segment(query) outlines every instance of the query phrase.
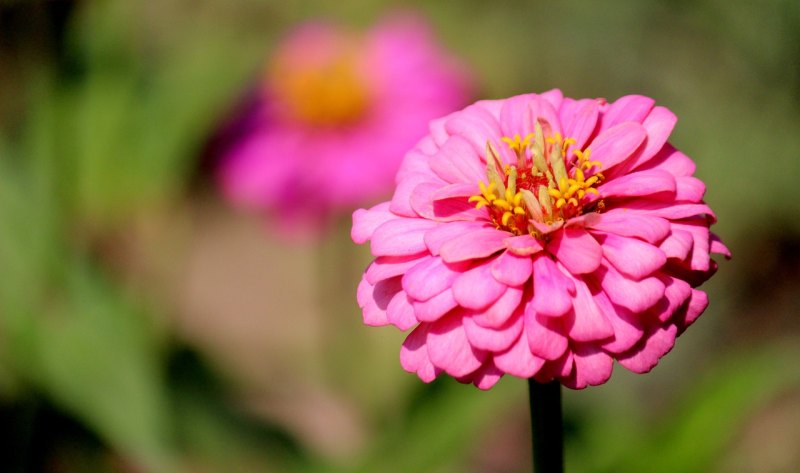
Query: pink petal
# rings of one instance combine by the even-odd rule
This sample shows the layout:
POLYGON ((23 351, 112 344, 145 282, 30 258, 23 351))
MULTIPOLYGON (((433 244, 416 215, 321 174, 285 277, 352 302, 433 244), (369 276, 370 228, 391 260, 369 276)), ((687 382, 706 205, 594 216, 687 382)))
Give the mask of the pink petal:
POLYGON ((600 348, 592 344, 577 344, 573 349, 573 359, 574 367, 570 376, 564 380, 564 385, 572 389, 583 389, 588 386, 600 385, 604 383, 610 378, 613 368, 613 359, 600 348))
POLYGON ((601 118, 602 128, 609 128, 617 124, 630 121, 639 123, 643 122, 653 108, 655 101, 651 98, 638 95, 629 95, 620 98, 608 106, 601 118))
POLYGON ((692 235, 688 232, 680 230, 674 230, 667 239, 664 240, 659 247, 668 258, 676 258, 682 260, 686 259, 690 253, 693 246, 693 240, 692 235))
POLYGON ((515 313, 520 311, 520 303, 524 293, 523 289, 512 287, 507 287, 506 291, 493 303, 483 310, 477 311, 472 314, 472 320, 485 327, 498 327, 506 323, 512 316, 516 317, 521 315, 515 313))
POLYGON ((524 330, 527 335, 528 342, 531 353, 536 356, 548 360, 555 360, 562 356, 568 347, 568 341, 560 319, 538 316, 530 305, 525 312, 524 317, 524 330))
POLYGON ((711 223, 716 222, 716 217, 712 210, 705 204, 669 204, 659 201, 639 199, 626 202, 624 209, 619 210, 628 210, 629 212, 675 220, 686 219, 695 217, 702 218, 708 217, 711 223))
POLYGON ((676 195, 675 197, 676 201, 689 202, 701 202, 706 191, 706 185, 700 180, 691 176, 682 176, 677 178, 676 177, 677 189, 676 195))
POLYGON ((418 186, 425 185, 432 189, 438 188, 439 184, 435 182, 433 177, 428 174, 414 173, 405 175, 404 179, 399 181, 389 206, 389 210, 396 215, 407 217, 418 217, 417 213, 412 207, 411 200, 418 186))
POLYGON ((464 317, 462 322, 468 339, 472 346, 479 349, 495 352, 506 350, 519 336, 522 331, 523 325, 523 321, 521 317, 509 319, 505 325, 495 328, 489 328, 478 324, 470 317, 464 317))
POLYGON ((574 279, 576 289, 573 301, 574 312, 574 321, 569 331, 569 335, 570 339, 580 342, 586 342, 603 340, 607 340, 614 336, 614 332, 613 327, 608 318, 600 309, 595 302, 586 284, 581 279, 574 279))
POLYGON ((418 321, 414 313, 413 307, 410 303, 407 296, 404 292, 400 291, 395 294, 390 301, 386 310, 387 321, 401 330, 404 331, 416 325, 418 321))
POLYGON ((661 279, 665 284, 665 291, 664 298, 655 307, 650 310, 661 323, 666 323, 681 306, 691 297, 692 291, 691 286, 684 280, 677 278, 661 275, 661 279))
POLYGON ((662 218, 630 213, 618 210, 611 210, 600 215, 600 219, 590 225, 592 230, 599 230, 611 234, 615 234, 623 236, 639 238, 650 243, 656 244, 662 241, 670 233, 670 225, 668 221, 662 218))
POLYGON ((612 340, 601 345, 604 351, 611 353, 621 353, 627 351, 638 343, 642 338, 644 334, 644 327, 641 314, 635 314, 628 310, 622 307, 614 305, 602 291, 593 296, 595 302, 600 310, 607 315, 609 321, 613 327, 614 332, 614 336, 612 340))
POLYGON ((575 292, 575 287, 572 279, 564 275, 553 261, 547 256, 540 256, 535 259, 533 265, 533 283, 534 289, 533 306, 537 314, 552 317, 557 317, 566 314, 572 307, 572 296, 575 292))
POLYGON ((665 145, 677 121, 677 116, 665 107, 655 106, 641 125, 647 130, 647 141, 642 151, 629 164, 630 168, 635 168, 652 159, 665 145))
POLYGON ((504 240, 508 237, 508 233, 503 231, 492 228, 484 228, 465 234, 461 235, 443 244, 439 250, 442 258, 447 262, 452 263, 483 258, 491 255, 505 248, 504 240))
POLYGON ((496 384, 502 377, 504 373, 495 366, 491 361, 486 361, 483 366, 469 376, 471 378, 471 382, 478 388, 482 390, 488 390, 496 384))
POLYGON ((357 301, 363 313, 363 321, 365 325, 372 326, 382 326, 390 324, 386 314, 386 310, 391 300, 401 289, 398 278, 382 281, 375 285, 371 285, 363 276, 357 290, 357 301))
POLYGON ((643 343, 626 353, 617 357, 617 361, 625 368, 635 373, 646 373, 656 366, 660 358, 670 351, 674 345, 677 332, 677 328, 673 324, 666 327, 660 327, 654 328, 654 332, 646 336, 643 343))
POLYGON ((591 151, 591 159, 601 162, 601 171, 605 171, 612 167, 629 159, 633 154, 642 144, 646 138, 646 131, 642 126, 636 123, 626 122, 604 130, 587 146, 591 151))
POLYGON ((438 257, 429 257, 424 259, 405 273, 402 278, 403 288, 410 297, 417 301, 425 301, 439 294, 450 287, 455 279, 461 274, 458 270, 452 268, 447 265, 438 257))
POLYGON ((568 108, 564 106, 559 110, 560 120, 564 129, 564 137, 575 139, 576 143, 573 145, 575 149, 583 149, 587 141, 594 131, 596 127, 599 115, 599 106, 596 100, 590 99, 583 99, 585 100, 573 101, 568 108))
POLYGON ((527 282, 531 275, 532 271, 532 265, 530 257, 513 255, 510 251, 505 251, 495 258, 491 266, 491 271, 496 280, 509 286, 520 286, 527 282))
POLYGON ((430 167, 436 174, 444 180, 451 183, 455 183, 459 182, 476 184, 482 180, 486 181, 485 166, 480 162, 480 157, 473 147, 463 138, 459 136, 454 136, 447 140, 439 151, 430 158, 430 167))
POLYGON ((427 256, 424 252, 419 254, 402 256, 384 256, 376 258, 374 262, 370 264, 365 273, 365 277, 369 283, 374 285, 381 280, 390 278, 404 274, 409 269, 420 263, 421 259, 427 256))
POLYGON ((517 339, 505 352, 494 355, 494 361, 498 368, 507 373, 522 378, 529 378, 534 376, 544 364, 545 360, 532 354, 529 347, 528 338, 525 333, 521 333, 517 339))
POLYGON ((629 197, 650 196, 654 198, 658 198, 674 200, 676 191, 676 180, 672 175, 664 171, 655 170, 632 173, 607 181, 598 188, 601 198, 622 197, 629 197))
POLYGON ((385 202, 368 209, 358 209, 353 214, 353 226, 351 230, 351 239, 358 244, 363 244, 371 238, 376 229, 383 224, 391 220, 399 218, 389 211, 389 203, 385 202))
POLYGON ((423 302, 416 301, 412 301, 415 317, 421 322, 432 322, 439 319, 458 306, 453 294, 452 290, 446 290, 441 293, 423 302))
POLYGON ((371 244, 371 252, 376 256, 397 256, 412 255, 421 252, 426 249, 423 238, 426 231, 435 227, 438 223, 420 219, 401 218, 393 220, 389 220, 377 227, 372 235, 371 244))
POLYGON ((604 256, 623 274, 637 280, 644 278, 665 265, 667 258, 663 251, 648 243, 638 239, 625 237, 613 234, 606 234, 598 237, 602 247, 604 256))
POLYGON ((696 289, 692 289, 692 294, 686 307, 686 311, 675 315, 681 315, 681 319, 676 321, 678 326, 679 334, 683 332, 689 326, 704 312, 707 307, 709 302, 707 294, 704 292, 696 289))
POLYGON ((710 248, 710 234, 707 223, 702 219, 686 220, 680 223, 675 222, 672 225, 674 231, 682 230, 691 234, 693 242, 691 256, 690 269, 698 271, 708 271, 710 267, 710 258, 709 254, 710 248))
POLYGON ((503 136, 497 119, 484 109, 478 106, 473 105, 468 107, 461 112, 455 115, 445 123, 445 129, 449 134, 463 137, 473 148, 478 153, 482 155, 485 151, 487 141, 494 143, 498 143, 503 136))
POLYGON ((640 170, 649 169, 658 169, 666 171, 677 177, 690 176, 694 174, 696 170, 696 166, 693 161, 684 154, 667 143, 651 160, 640 166, 640 170))
POLYGON ((489 223, 484 221, 459 221, 457 222, 449 222, 445 225, 440 225, 426 232, 424 238, 425 243, 431 254, 438 256, 442 245, 458 236, 469 233, 479 229, 487 228, 491 228, 489 223))
POLYGON ((629 279, 620 273, 610 265, 605 265, 599 273, 602 274, 600 282, 603 290, 612 302, 635 313, 643 313, 658 303, 664 294, 665 288, 664 283, 656 277, 647 277, 637 281, 629 279))
POLYGON ((442 371, 434 367, 429 358, 426 345, 428 332, 430 324, 421 324, 407 336, 401 347, 400 354, 400 361, 401 365, 406 371, 417 374, 424 382, 431 382, 442 371))
POLYGON ((531 255, 543 250, 543 247, 539 241, 528 234, 519 236, 509 237, 504 240, 506 246, 511 253, 521 256, 531 255))
POLYGON ((712 233, 710 235, 710 252, 717 254, 720 254, 726 257, 726 259, 731 259, 732 255, 729 249, 724 244, 716 234, 712 233))
POLYGON ((568 227, 553 234, 553 238, 547 246, 547 250, 556 257, 561 264, 573 274, 581 274, 593 272, 600 265, 600 261, 602 257, 602 248, 594 238, 587 232, 581 228, 568 227))
POLYGON ((507 286, 497 281, 491 274, 490 265, 486 264, 481 264, 460 275, 453 284, 452 288, 454 296, 460 306, 470 309, 479 310, 488 306, 500 298, 506 290, 507 286))
POLYGON ((499 121, 504 136, 513 137, 517 134, 523 137, 534 130, 533 119, 530 106, 532 101, 538 98, 533 94, 526 94, 513 97, 503 101, 499 121))
POLYGON ((460 315, 452 314, 431 324, 427 338, 428 354, 433 365, 442 369, 453 377, 465 376, 480 368, 487 355, 485 351, 473 348, 467 337, 460 315))

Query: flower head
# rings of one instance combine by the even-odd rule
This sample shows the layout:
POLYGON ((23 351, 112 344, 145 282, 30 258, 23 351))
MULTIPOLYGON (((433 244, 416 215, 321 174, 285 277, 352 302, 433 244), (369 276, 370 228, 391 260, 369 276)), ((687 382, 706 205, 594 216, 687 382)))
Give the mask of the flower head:
POLYGON ((414 16, 394 16, 383 21, 364 34, 357 34, 327 23, 310 23, 297 28, 279 46, 264 72, 257 105, 249 127, 223 157, 220 176, 223 189, 230 200, 247 207, 266 210, 275 215, 285 230, 298 224, 317 225, 334 210, 351 209, 379 198, 391 184, 404 153, 425 134, 428 121, 464 105, 469 83, 464 70, 437 45, 425 24, 414 16))
POLYGON ((706 186, 694 176, 695 163, 667 142, 677 117, 648 97, 626 96, 610 104, 600 99, 572 100, 556 89, 546 93, 523 95, 504 100, 482 101, 431 123, 430 133, 406 155, 397 176, 397 188, 391 201, 354 212, 352 234, 355 243, 370 241, 375 260, 367 269, 357 291, 366 325, 394 325, 402 330, 414 328, 401 346, 401 366, 428 382, 443 372, 487 390, 505 374, 546 382, 555 379, 574 389, 604 383, 611 375, 614 360, 633 372, 646 373, 673 347, 676 338, 706 309, 708 296, 696 288, 717 270, 709 253, 731 254, 709 228, 717 219, 702 199, 706 186))

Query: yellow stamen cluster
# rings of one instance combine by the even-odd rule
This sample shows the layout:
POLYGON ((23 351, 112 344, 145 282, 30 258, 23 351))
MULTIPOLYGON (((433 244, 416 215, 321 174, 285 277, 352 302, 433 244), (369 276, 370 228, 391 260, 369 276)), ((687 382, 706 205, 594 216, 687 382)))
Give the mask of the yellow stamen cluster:
POLYGON ((527 233, 537 236, 538 232, 533 222, 551 223, 580 215, 590 204, 594 210, 602 208, 602 203, 588 198, 587 194, 600 195, 596 187, 603 179, 602 173, 596 172, 603 164, 590 159, 590 149, 576 149, 576 139, 562 137, 560 132, 545 138, 544 129, 550 129, 548 124, 537 122, 534 131, 523 138, 518 134, 500 139, 518 156, 516 165, 503 165, 499 154, 491 143, 487 143, 486 155, 488 184, 479 182, 480 193, 470 197, 468 202, 475 203, 477 209, 486 207, 495 225, 517 235, 527 233))
POLYGON ((548 188, 548 193, 555 201, 555 205, 556 209, 560 209, 565 205, 570 204, 577 208, 586 193, 592 193, 598 196, 598 191, 592 186, 601 179, 596 175, 592 176, 588 179, 585 179, 585 175, 580 168, 575 168, 575 178, 562 178, 558 184, 558 188, 548 188))

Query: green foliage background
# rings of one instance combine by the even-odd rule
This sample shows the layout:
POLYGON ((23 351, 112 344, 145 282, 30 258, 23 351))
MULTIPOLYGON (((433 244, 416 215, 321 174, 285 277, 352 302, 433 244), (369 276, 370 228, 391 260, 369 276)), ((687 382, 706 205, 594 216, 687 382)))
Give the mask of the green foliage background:
MULTIPOLYGON (((695 159, 722 236, 736 255, 707 286, 712 307, 649 376, 634 376, 618 368, 608 385, 565 394, 569 472, 787 472, 800 470, 800 458, 788 437, 800 432, 769 423, 771 411, 800 425, 800 285, 800 199, 795 199, 800 163, 800 3, 790 0, 608 1, 401 2, 354 0, 342 2, 211 1, 150 0, 135 2, 98 1, 0 2, 0 418, 2 471, 126 472, 130 471, 421 472, 526 471, 528 467, 525 383, 511 378, 486 394, 445 379, 426 387, 400 369, 395 358, 402 335, 363 328, 353 300, 357 278, 369 256, 349 243, 347 221, 336 226, 323 244, 304 248, 319 266, 305 274, 299 264, 264 268, 266 275, 298 274, 319 283, 313 294, 298 294, 326 306, 322 342, 309 356, 263 360, 281 368, 256 389, 219 354, 181 330, 179 296, 158 285, 159 277, 178 274, 187 245, 208 208, 230 215, 209 179, 209 139, 256 81, 259 69, 280 35, 300 20, 327 17, 362 28, 392 9, 417 9, 429 18, 443 42, 475 70, 480 97, 497 97, 558 87, 574 98, 645 93, 675 112, 680 119, 671 142, 695 159), (286 418, 298 413, 256 407, 299 385, 342 401, 361 430, 354 448, 328 448, 286 418), (768 434, 752 440, 751 431, 766 421, 768 434)), ((321 419, 314 434, 323 438, 349 435, 321 419)), ((281 317, 292 327, 291 308, 279 307, 263 317, 281 317)), ((279 254, 288 243, 265 237, 263 244, 279 254)))

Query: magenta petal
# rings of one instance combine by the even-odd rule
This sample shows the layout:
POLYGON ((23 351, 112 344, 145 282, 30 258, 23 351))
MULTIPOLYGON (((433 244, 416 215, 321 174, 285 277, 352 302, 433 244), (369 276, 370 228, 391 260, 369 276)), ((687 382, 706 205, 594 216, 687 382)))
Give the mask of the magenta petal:
POLYGON ((369 240, 378 227, 387 222, 398 218, 399 217, 389 211, 389 203, 385 202, 368 209, 358 209, 353 214, 353 226, 351 230, 351 237, 354 242, 358 244, 362 244, 369 240))
POLYGON ((670 351, 674 345, 677 334, 677 328, 673 325, 669 325, 665 327, 660 327, 653 329, 653 333, 648 334, 639 345, 623 355, 617 356, 617 361, 625 368, 635 373, 646 373, 656 366, 660 358, 670 351))
POLYGON ((538 316, 530 305, 524 315, 524 330, 527 335, 528 342, 531 353, 536 356, 548 360, 555 360, 562 356, 568 347, 568 341, 566 336, 560 319, 538 316))
POLYGON ((449 134, 463 137, 473 148, 476 152, 481 154, 485 152, 486 145, 487 141, 495 143, 503 136, 497 119, 480 106, 472 105, 460 113, 454 114, 445 124, 445 129, 449 134))
POLYGON ((423 260, 405 273, 402 278, 403 288, 410 297, 417 301, 425 301, 439 294, 450 287, 454 281, 461 273, 449 267, 439 257, 430 257, 423 260))
POLYGON ((710 252, 723 255, 726 259, 730 259, 732 256, 730 251, 724 243, 720 239, 716 234, 712 233, 710 235, 710 252))
POLYGON ((460 306, 470 309, 479 310, 488 306, 497 300, 506 290, 507 286, 497 281, 491 274, 490 265, 486 264, 481 264, 465 272, 458 277, 453 284, 452 288, 454 296, 460 306))
POLYGON ((649 275, 664 266, 667 259, 666 255, 658 248, 646 242, 633 238, 629 238, 612 234, 607 234, 600 237, 601 244, 604 256, 623 274, 637 280, 649 275))
POLYGON ((472 318, 476 323, 485 327, 498 327, 504 324, 517 312, 524 293, 523 289, 512 287, 507 287, 506 291, 493 303, 484 309, 473 313, 472 318))
POLYGON ((573 340, 580 342, 586 342, 603 340, 607 340, 614 336, 614 332, 613 327, 608 318, 600 309, 595 302, 589 289, 586 284, 582 280, 574 279, 576 291, 573 301, 574 313, 574 321, 569 331, 569 337, 573 340))
POLYGON ((496 280, 509 286, 520 286, 527 282, 531 275, 532 271, 532 265, 530 257, 524 256, 518 256, 506 250, 496 258, 491 265, 491 271, 496 280))
POLYGON ((629 174, 618 177, 604 183, 599 188, 601 198, 651 196, 651 198, 674 199, 676 191, 676 180, 672 175, 664 171, 656 170, 644 171, 629 174))
POLYGON ((600 218, 591 224, 591 230, 599 230, 607 233, 630 237, 635 237, 654 244, 661 242, 670 232, 670 223, 666 220, 662 218, 630 213, 623 210, 612 210, 600 215, 600 218))
POLYGON ((602 127, 607 128, 623 122, 630 121, 642 123, 649 114, 655 105, 655 101, 651 98, 639 95, 628 95, 620 98, 610 104, 602 117, 602 127))
POLYGON ((431 168, 439 177, 448 182, 453 183, 459 182, 475 184, 482 180, 486 181, 485 170, 485 166, 481 163, 479 155, 471 145, 463 138, 458 136, 454 136, 449 138, 439 150, 439 151, 430 158, 430 164, 431 168))
POLYGON ((416 325, 418 321, 415 316, 413 307, 410 303, 406 294, 402 290, 394 295, 389 303, 386 312, 387 321, 401 330, 404 331, 416 325))
POLYGON ((480 368, 487 355, 485 351, 474 349, 468 339, 462 321, 461 315, 453 314, 431 324, 427 338, 428 353, 432 363, 454 377, 465 376, 480 368))
POLYGON ((440 225, 426 232, 424 236, 424 241, 428 249, 433 256, 438 256, 442 245, 458 236, 469 233, 482 228, 489 228, 489 223, 484 221, 459 221, 457 222, 449 222, 445 225, 440 225))
POLYGON ((494 361, 498 368, 507 373, 522 378, 529 378, 534 376, 544 364, 545 360, 532 354, 529 347, 528 337, 525 333, 521 333, 516 340, 505 352, 494 355, 494 361))
POLYGON ((637 281, 629 279, 620 273, 610 265, 605 265, 601 280, 601 285, 603 290, 614 304, 624 307, 636 313, 640 313, 646 311, 658 303, 664 294, 665 288, 664 283, 659 279, 655 277, 647 277, 637 281))
POLYGON ((359 307, 362 309, 362 315, 364 324, 370 326, 382 326, 390 324, 386 314, 386 305, 383 309, 379 307, 374 297, 375 287, 368 282, 363 277, 357 288, 357 299, 359 307))
POLYGON ((451 290, 448 289, 437 295, 423 302, 413 301, 412 304, 416 318, 421 322, 432 322, 439 319, 458 306, 451 290))
POLYGON ((479 389, 483 390, 487 390, 494 386, 502 377, 505 374, 500 370, 489 360, 480 368, 470 375, 468 376, 473 384, 479 389))
POLYGON ((682 176, 676 178, 677 189, 675 199, 676 201, 689 202, 701 202, 706 191, 706 185, 700 180, 691 176, 682 176))
POLYGON ((521 256, 525 256, 534 254, 543 250, 543 247, 539 241, 530 235, 523 235, 519 236, 509 237, 504 240, 506 246, 511 253, 521 256))
POLYGON ((668 258, 676 258, 682 260, 688 257, 694 244, 692 236, 689 232, 679 230, 675 230, 671 232, 670 236, 661 243, 659 247, 668 258))
POLYGON ((642 123, 647 132, 647 140, 643 149, 630 164, 632 169, 650 160, 662 150, 674 128, 677 118, 673 112, 664 107, 656 106, 642 123))
POLYGON ((614 332, 614 336, 612 340, 603 344, 602 347, 606 352, 613 353, 621 353, 630 349, 640 341, 644 334, 644 326, 642 320, 642 315, 634 313, 622 307, 614 305, 603 292, 594 295, 594 300, 600 310, 604 313, 608 315, 608 319, 613 327, 614 332))
POLYGON ((495 328, 489 328, 478 324, 470 317, 464 317, 462 322, 468 339, 473 347, 484 350, 495 352, 506 350, 519 336, 522 331, 523 326, 523 322, 522 318, 513 318, 507 321, 505 325, 495 328))
POLYGON ((581 274, 593 272, 599 267, 602 256, 602 248, 594 238, 582 228, 568 227, 561 231, 555 232, 553 238, 546 248, 551 254, 555 255, 559 262, 573 274, 581 274))
POLYGON ((549 256, 540 256, 535 259, 533 265, 533 280, 534 290, 533 307, 537 313, 545 316, 556 317, 566 314, 572 307, 572 296, 575 292, 575 287, 572 279, 563 274, 549 256))
POLYGON ((402 367, 408 372, 415 373, 425 382, 431 382, 442 371, 434 367, 429 358, 426 344, 429 324, 422 324, 407 336, 401 347, 400 354, 400 362, 402 367))
POLYGON ((433 182, 433 177, 428 174, 418 173, 411 173, 406 175, 403 179, 399 181, 391 200, 389 210, 396 215, 407 217, 417 217, 417 212, 412 208, 411 199, 417 187, 424 184, 434 189, 439 187, 439 183, 433 182))
POLYGON ((564 107, 559 111, 560 115, 560 119, 564 129, 564 136, 574 139, 576 141, 573 146, 578 149, 583 149, 587 141, 594 131, 596 127, 599 115, 599 106, 596 100, 590 99, 583 99, 585 100, 575 101, 571 104, 569 111, 564 107))
POLYGON ((476 323, 485 327, 498 327, 504 324, 512 316, 516 317, 515 313, 519 310, 519 306, 524 292, 523 290, 515 287, 508 287, 504 293, 488 307, 479 311, 472 312, 472 319, 476 323))
POLYGON ((391 278, 396 276, 400 276, 419 263, 426 254, 421 252, 420 254, 401 256, 387 256, 377 257, 373 263, 368 267, 365 273, 366 278, 369 283, 374 285, 381 280, 391 278))
POLYGON ((692 160, 684 154, 673 147, 667 142, 662 149, 649 161, 640 166, 640 170, 647 169, 658 169, 666 171, 676 177, 689 176, 693 175, 696 170, 696 166, 692 160))
POLYGON ((704 292, 696 289, 692 289, 692 293, 687 305, 685 311, 680 313, 680 320, 676 320, 677 325, 678 323, 679 334, 683 332, 689 326, 704 312, 707 307, 709 302, 707 294, 704 292))
POLYGON ((646 138, 646 131, 642 126, 636 123, 625 122, 603 131, 589 144, 588 148, 591 149, 591 159, 601 162, 601 171, 605 171, 612 167, 629 159, 633 154, 642 144, 646 138))
POLYGON ((447 262, 452 263, 482 258, 489 256, 505 248, 504 240, 508 237, 508 233, 503 231, 492 228, 484 228, 465 234, 461 235, 443 244, 439 250, 442 258, 447 262))
POLYGON ((423 238, 426 231, 431 229, 437 225, 437 223, 421 219, 399 218, 399 219, 387 221, 376 228, 372 236, 371 243, 371 250, 374 256, 396 256, 411 255, 425 250, 426 248, 423 238))
POLYGON ((605 383, 611 376, 613 368, 613 359, 600 348, 593 344, 577 344, 573 349, 573 358, 574 368, 570 376, 564 382, 565 385, 573 389, 583 389, 588 386, 592 386, 605 383))

